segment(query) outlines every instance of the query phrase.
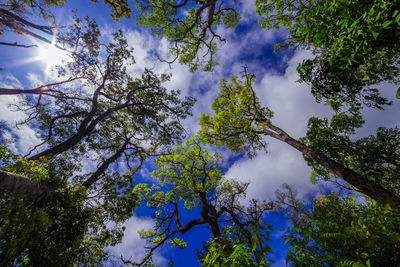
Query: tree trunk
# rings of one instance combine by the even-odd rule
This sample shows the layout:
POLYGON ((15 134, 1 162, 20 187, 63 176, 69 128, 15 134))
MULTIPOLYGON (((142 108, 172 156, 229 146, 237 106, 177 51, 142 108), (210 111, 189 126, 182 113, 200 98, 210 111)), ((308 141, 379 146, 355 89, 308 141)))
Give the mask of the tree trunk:
POLYGON ((278 127, 268 124, 268 126, 278 134, 271 133, 270 131, 266 131, 266 134, 272 137, 288 144, 304 154, 304 156, 313 160, 321 165, 356 188, 362 193, 383 204, 391 204, 400 205, 400 198, 393 193, 387 190, 380 185, 370 180, 348 168, 336 161, 331 159, 323 154, 314 150, 288 135, 288 134, 278 127))
POLYGON ((202 204, 202 210, 201 208, 200 214, 202 217, 207 223, 210 226, 213 237, 216 238, 221 236, 221 233, 218 222, 218 216, 215 207, 209 204, 208 204, 206 195, 203 191, 200 195, 200 197, 202 204))
POLYGON ((0 190, 4 192, 9 192, 15 195, 25 196, 32 200, 37 201, 43 201, 55 198, 56 193, 51 191, 44 185, 42 185, 23 176, 8 172, 0 170, 0 190))

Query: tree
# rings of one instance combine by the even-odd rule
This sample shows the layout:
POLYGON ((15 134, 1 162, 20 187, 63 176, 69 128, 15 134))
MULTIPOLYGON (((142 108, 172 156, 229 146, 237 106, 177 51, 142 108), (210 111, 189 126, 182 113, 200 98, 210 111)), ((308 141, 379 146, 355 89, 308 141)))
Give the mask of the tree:
POLYGON ((398 227, 400 220, 398 207, 392 207, 380 205, 374 201, 357 201, 356 197, 349 195, 340 195, 334 192, 324 193, 310 203, 300 201, 295 198, 295 193, 290 187, 286 186, 286 192, 279 192, 277 196, 280 210, 289 216, 293 225, 286 233, 284 237, 290 246, 287 255, 287 261, 296 266, 397 266, 399 262, 400 235, 398 227))
POLYGON ((370 87, 384 81, 388 81, 396 84, 399 80, 399 69, 400 7, 398 2, 382 0, 370 1, 352 1, 348 0, 318 1, 256 0, 255 3, 258 14, 263 17, 260 21, 261 26, 267 29, 278 29, 282 27, 288 30, 288 35, 285 46, 294 47, 301 46, 311 48, 316 55, 314 59, 305 60, 298 68, 301 80, 312 84, 311 91, 319 101, 323 99, 334 102, 336 109, 343 105, 360 108, 362 103, 368 106, 381 109, 390 102, 379 95, 379 90, 370 87))
MULTIPOLYGON (((215 117, 208 114, 202 114, 200 118, 200 124, 202 128, 199 134, 209 143, 217 145, 223 145, 230 150, 237 152, 243 150, 248 152, 251 157, 256 150, 265 149, 266 145, 263 137, 268 136, 286 143, 302 153, 304 157, 312 161, 334 175, 341 178, 361 192, 382 203, 388 203, 399 204, 400 198, 398 194, 398 185, 396 190, 386 188, 382 179, 384 177, 374 177, 374 179, 369 179, 361 174, 352 169, 352 165, 337 161, 324 151, 315 149, 293 138, 280 128, 271 123, 271 119, 273 115, 272 111, 266 107, 261 107, 252 87, 252 83, 254 80, 254 75, 248 74, 245 68, 244 81, 242 82, 235 76, 231 78, 230 83, 223 79, 221 81, 221 86, 219 95, 213 102, 211 106, 215 113, 215 117)), ((383 162, 391 163, 384 160, 384 155, 382 158, 383 162)), ((332 147, 333 153, 335 153, 334 147, 332 147)))
MULTIPOLYGON (((202 66, 204 71, 212 71, 216 63, 214 57, 218 44, 226 41, 224 37, 219 35, 216 30, 219 25, 223 25, 227 28, 232 28, 236 27, 241 17, 237 10, 236 4, 237 0, 231 0, 226 2, 217 0, 197 1, 199 0, 183 0, 179 1, 169 0, 134 0, 134 7, 135 21, 137 25, 148 27, 152 33, 161 38, 164 37, 172 44, 170 51, 175 58, 166 62, 171 63, 178 59, 180 63, 188 65, 192 72, 202 66)), ((129 18, 132 12, 127 0, 104 0, 104 3, 112 7, 110 15, 114 20, 125 17, 129 18)), ((98 0, 92 0, 94 3, 98 0)))
POLYGON ((58 69, 59 78, 73 77, 73 81, 57 83, 57 89, 41 87, 39 93, 22 91, 22 96, 16 107, 29 113, 27 120, 22 122, 31 126, 43 137, 43 142, 33 147, 29 154, 37 152, 34 156, 11 156, 9 151, 2 154, 0 181, 2 208, 12 213, 3 213, 0 237, 2 244, 0 251, 8 263, 26 261, 28 265, 41 258, 56 266, 78 261, 91 263, 100 261, 106 257, 104 247, 120 242, 123 230, 120 225, 130 217, 136 206, 136 199, 132 191, 134 184, 133 175, 141 168, 143 161, 149 157, 164 153, 167 147, 183 137, 183 129, 179 120, 188 116, 195 99, 189 97, 181 101, 178 91, 168 90, 161 83, 169 79, 170 75, 157 75, 146 69, 141 77, 135 78, 129 75, 128 65, 134 63, 132 53, 121 31, 114 33, 110 43, 102 43, 98 40, 100 33, 94 21, 77 19, 77 23, 71 26, 69 31, 59 37, 64 46, 77 48, 70 56, 75 60, 58 69), (33 172, 21 167, 44 163, 41 169, 41 179, 36 179, 33 172), (87 170, 81 164, 88 160, 98 165, 94 171, 87 170), (44 245, 39 245, 28 236, 36 236, 44 245), (112 230, 108 229, 107 224, 116 225, 112 230), (46 147, 37 153, 41 145, 46 147), (15 176, 21 184, 16 185, 15 176), (63 243, 64 238, 69 238, 67 243, 63 243))
MULTIPOLYGON (((172 246, 184 248, 187 244, 177 237, 178 234, 184 234, 198 225, 208 225, 212 234, 212 241, 205 246, 206 250, 200 254, 201 262, 205 265, 219 266, 234 265, 238 263, 245 263, 249 266, 267 266, 266 254, 272 252, 269 246, 263 243, 268 240, 270 227, 261 220, 263 214, 272 208, 270 203, 252 200, 247 209, 238 202, 245 194, 248 184, 225 179, 218 168, 222 159, 216 152, 213 156, 201 143, 201 139, 194 136, 183 144, 172 150, 170 154, 158 157, 155 161, 158 168, 152 172, 151 176, 159 182, 150 188, 147 184, 139 184, 135 186, 134 193, 138 195, 141 202, 145 202, 148 207, 155 209, 155 225, 152 229, 140 231, 140 236, 150 241, 151 246, 146 257, 138 265, 142 265, 149 261, 154 251, 170 239, 172 246), (199 217, 184 224, 180 217, 185 210, 199 209, 199 217)), ((126 260, 125 263, 137 264, 126 260)))
POLYGON ((173 91, 169 92, 160 84, 170 77, 166 75, 158 76, 147 69, 141 78, 134 79, 128 75, 126 64, 132 64, 134 60, 121 31, 114 34, 114 43, 102 44, 97 39, 100 33, 95 22, 86 20, 87 34, 81 35, 81 25, 73 25, 72 30, 74 38, 63 39, 67 42, 74 44, 79 43, 79 47, 84 48, 73 53, 74 61, 68 64, 66 70, 60 68, 59 75, 67 74, 79 78, 80 84, 64 83, 57 84, 64 87, 57 90, 45 89, 41 91, 54 93, 55 101, 43 100, 26 99, 26 103, 17 107, 28 112, 30 117, 22 123, 34 123, 45 141, 33 148, 29 154, 46 143, 50 147, 26 159, 31 160, 36 160, 43 156, 56 156, 65 153, 76 160, 84 155, 87 150, 93 151, 94 160, 99 161, 99 169, 81 183, 87 188, 96 182, 111 163, 123 155, 128 164, 134 163, 136 158, 141 161, 149 155, 154 154, 157 147, 162 144, 170 144, 181 137, 182 129, 176 119, 183 118, 188 114, 194 101, 191 97, 183 101, 178 99, 179 92, 173 91), (140 146, 140 142, 145 140, 149 143, 147 149, 140 146), (103 60, 100 56, 100 52, 107 52, 107 58, 103 60), (106 51, 100 51, 101 46, 106 51))
POLYGON ((225 42, 224 38, 216 33, 216 26, 223 25, 227 28, 236 27, 239 21, 240 16, 234 7, 233 3, 226 4, 217 0, 205 1, 179 1, 182 3, 176 3, 170 0, 157 1, 147 1, 135 0, 137 10, 141 13, 136 19, 138 25, 148 26, 151 32, 160 37, 164 37, 174 44, 169 51, 176 57, 171 61, 175 61, 179 56, 179 62, 188 65, 191 71, 196 70, 199 66, 203 66, 203 70, 211 71, 215 65, 214 55, 217 47, 217 42, 225 42), (199 57, 200 52, 205 54, 201 57, 209 57, 206 61, 199 57), (185 11, 189 15, 183 15, 185 11))

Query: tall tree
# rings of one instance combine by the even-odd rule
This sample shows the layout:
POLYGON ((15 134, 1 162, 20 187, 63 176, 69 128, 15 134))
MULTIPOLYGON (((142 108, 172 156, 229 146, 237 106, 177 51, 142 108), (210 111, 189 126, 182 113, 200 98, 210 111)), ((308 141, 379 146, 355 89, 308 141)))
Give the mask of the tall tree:
POLYGON ((68 64, 65 69, 59 68, 59 74, 79 77, 79 83, 58 83, 59 89, 41 89, 41 93, 49 91, 56 100, 38 98, 25 98, 26 102, 16 106, 29 113, 28 119, 22 123, 30 124, 38 129, 42 136, 44 141, 33 148, 29 154, 37 150, 39 146, 48 145, 48 148, 32 156, 27 157, 28 160, 36 160, 44 156, 55 156, 65 153, 76 160, 83 157, 90 157, 84 152, 91 151, 91 159, 99 163, 97 170, 81 183, 86 187, 93 185, 103 174, 111 163, 123 156, 127 165, 139 163, 148 156, 155 153, 156 148, 160 145, 170 144, 182 136, 182 128, 178 120, 189 114, 189 110, 195 101, 191 97, 182 101, 178 97, 179 91, 167 91, 160 83, 169 79, 168 75, 159 76, 146 69, 141 78, 134 79, 128 74, 127 65, 134 63, 132 52, 121 32, 114 33, 114 43, 103 44, 98 41, 100 33, 94 21, 87 20, 84 26, 77 24, 73 26, 70 32, 75 32, 74 38, 64 38, 65 42, 74 46, 79 43, 80 50, 76 50, 72 55, 74 61, 68 64), (147 142, 147 147, 142 146, 141 142, 147 142), (106 58, 101 57, 103 52, 107 54, 106 58), (86 31, 80 34, 86 26, 86 31))
POLYGON ((399 262, 400 234, 399 230, 400 218, 398 207, 391 207, 380 205, 373 201, 357 201, 356 197, 350 195, 344 196, 334 192, 324 193, 310 203, 297 200, 295 192, 289 187, 283 192, 279 192, 277 201, 278 209, 285 212, 293 224, 284 236, 290 247, 287 253, 287 261, 294 266, 397 266, 399 262))
MULTIPOLYGON (((256 150, 265 149, 266 144, 263 138, 268 136, 286 143, 302 153, 304 157, 309 159, 314 162, 319 166, 336 176, 341 178, 361 192, 382 203, 400 203, 400 197, 398 194, 398 186, 387 188, 384 184, 384 177, 374 177, 370 179, 359 169, 352 169, 353 165, 345 161, 341 162, 329 157, 330 154, 323 150, 321 150, 322 146, 315 150, 313 146, 309 146, 293 138, 283 130, 272 123, 271 120, 273 113, 269 108, 260 106, 258 99, 252 87, 254 79, 254 75, 247 73, 245 68, 244 81, 239 80, 236 76, 232 77, 229 84, 225 79, 221 80, 221 87, 218 96, 212 103, 212 108, 215 113, 215 117, 208 114, 202 114, 200 118, 200 124, 202 127, 200 134, 207 142, 217 145, 223 145, 233 151, 246 151, 252 156, 256 150)), ((331 146, 332 153, 335 153, 335 147, 331 146)), ((381 155, 384 162, 391 163, 384 160, 384 154, 381 155)), ((385 153, 385 151, 380 150, 381 153, 385 153)), ((359 160, 369 160, 366 158, 359 160)))
MULTIPOLYGON (((336 109, 343 105, 360 108, 361 104, 377 108, 381 108, 390 103, 384 98, 379 95, 379 91, 371 86, 386 81, 396 84, 399 80, 399 70, 400 6, 397 1, 376 0, 372 1, 353 1, 349 0, 321 1, 256 0, 255 3, 258 14, 263 17, 260 21, 261 26, 267 29, 287 28, 288 34, 285 46, 311 48, 316 56, 314 59, 305 60, 298 68, 301 80, 312 84, 311 91, 318 100, 328 100, 333 102, 336 109)), ((400 94, 399 89, 396 95, 400 94)))
POLYGON ((145 202, 148 207, 155 209, 155 225, 152 229, 140 231, 142 237, 149 240, 151 245, 147 255, 138 265, 143 265, 149 261, 154 251, 170 239, 173 247, 185 247, 187 243, 175 236, 188 232, 198 225, 208 225, 212 235, 212 240, 200 256, 201 260, 204 265, 222 266, 228 264, 246 264, 246 266, 267 266, 266 254, 272 252, 269 246, 263 243, 268 240, 270 227, 261 220, 263 214, 272 208, 270 203, 253 200, 247 208, 241 205, 239 201, 245 194, 248 184, 225 179, 221 174, 221 170, 217 168, 223 159, 217 153, 213 155, 205 148, 198 136, 194 136, 182 145, 172 149, 171 154, 159 157, 154 161, 159 168, 152 172, 152 177, 156 179, 158 183, 149 188, 148 184, 137 184, 133 192, 139 196, 139 200, 145 202), (181 217, 185 210, 195 209, 199 210, 198 217, 184 223, 181 217))

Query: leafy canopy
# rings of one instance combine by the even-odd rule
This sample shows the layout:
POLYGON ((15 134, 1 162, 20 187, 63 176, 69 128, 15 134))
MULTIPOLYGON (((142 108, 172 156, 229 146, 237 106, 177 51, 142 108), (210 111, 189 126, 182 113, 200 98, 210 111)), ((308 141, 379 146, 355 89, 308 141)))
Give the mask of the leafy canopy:
MULTIPOLYGON (((350 154, 358 154, 357 149, 351 150, 353 143, 350 138, 354 131, 364 123, 357 109, 352 116, 344 112, 333 115, 331 128, 326 126, 324 134, 318 134, 320 124, 314 124, 315 128, 310 128, 306 138, 298 140, 293 138, 283 130, 271 123, 272 112, 266 107, 261 107, 252 87, 255 75, 247 74, 245 69, 244 81, 240 81, 237 77, 232 77, 230 83, 222 80, 219 94, 211 105, 216 115, 202 114, 199 121, 201 128, 199 134, 209 143, 216 145, 223 145, 234 152, 245 151, 251 156, 258 150, 267 148, 263 137, 268 136, 286 143, 302 153, 306 160, 315 170, 314 174, 324 174, 330 178, 340 177, 361 192, 382 203, 396 203, 400 202, 398 187, 398 152, 398 143, 396 133, 392 138, 391 143, 397 146, 392 151, 397 151, 387 157, 384 149, 368 150, 368 145, 359 145, 355 148, 364 150, 364 157, 353 157, 353 161, 349 160, 350 154), (380 172, 369 175, 373 172, 362 171, 361 166, 376 166, 376 156, 381 157, 380 172), (344 153, 343 148, 349 152, 344 153), (379 151, 379 155, 374 154, 379 151), (379 174, 383 176, 374 176, 379 174), (391 177, 394 172, 395 176, 391 177)), ((386 142, 381 137, 377 142, 386 142)), ((313 117, 312 122, 319 121, 313 117)))
POLYGON ((396 266, 399 262, 400 235, 398 229, 400 219, 398 207, 382 206, 373 201, 359 201, 353 196, 340 195, 336 192, 324 193, 310 203, 304 203, 294 198, 293 190, 287 187, 288 191, 277 195, 281 207, 289 216, 294 225, 285 233, 286 243, 290 245, 287 255, 287 261, 296 266, 396 266))
POLYGON ((294 48, 299 46, 311 48, 316 56, 314 59, 305 60, 298 68, 301 80, 312 84, 312 92, 318 100, 324 99, 335 102, 335 106, 347 105, 355 107, 359 107, 362 103, 370 107, 381 108, 390 103, 385 99, 379 96, 379 91, 369 86, 385 81, 399 83, 399 52, 400 22, 399 3, 395 1, 380 0, 374 1, 357 1, 347 0, 321 1, 255 0, 256 12, 261 16, 260 25, 267 29, 277 29, 284 28, 289 32, 285 45, 294 48))
POLYGON ((178 59, 180 63, 188 65, 191 71, 195 70, 199 67, 203 67, 203 71, 212 71, 216 63, 214 57, 218 43, 225 42, 225 39, 217 33, 216 29, 220 25, 230 28, 236 27, 241 17, 236 10, 234 4, 236 0, 232 0, 227 3, 216 0, 208 1, 193 1, 155 0, 135 0, 135 7, 138 13, 139 13, 135 19, 137 24, 143 26, 147 26, 153 34, 161 38, 164 37, 172 44, 170 51, 174 58, 172 62, 178 59))

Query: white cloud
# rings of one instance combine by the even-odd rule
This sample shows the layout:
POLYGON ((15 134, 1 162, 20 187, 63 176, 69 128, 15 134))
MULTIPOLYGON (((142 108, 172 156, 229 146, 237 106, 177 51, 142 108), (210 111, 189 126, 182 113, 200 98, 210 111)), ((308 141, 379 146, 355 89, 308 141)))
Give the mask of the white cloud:
MULTIPOLYGON (((109 251, 112 256, 111 260, 104 266, 113 266, 120 262, 121 254, 125 260, 130 260, 136 262, 140 262, 145 256, 147 252, 145 247, 150 245, 143 239, 141 239, 137 231, 143 229, 148 229, 152 227, 153 223, 152 219, 148 218, 141 218, 133 216, 124 224, 126 228, 123 239, 121 243, 114 247, 110 247, 109 251)), ((153 263, 157 265, 166 266, 167 261, 164 257, 160 255, 159 251, 156 251, 153 255, 153 263)))
POLYGON ((225 176, 231 178, 250 183, 247 193, 247 199, 253 198, 270 200, 274 198, 275 191, 282 188, 282 184, 286 183, 295 187, 298 191, 300 196, 304 195, 312 187, 308 179, 310 171, 302 157, 301 153, 291 148, 287 144, 273 140, 269 140, 268 149, 269 153, 258 153, 256 157, 252 159, 247 159, 239 161, 233 164, 227 172, 225 176))
MULTIPOLYGON (((16 122, 20 122, 28 118, 24 111, 13 111, 10 107, 11 104, 15 104, 21 101, 24 96, 8 95, 2 95, 0 98, 0 121, 3 121, 7 126, 6 132, 4 138, 11 138, 14 142, 8 143, 8 148, 17 153, 26 154, 32 146, 32 144, 36 144, 40 142, 40 138, 36 136, 35 132, 31 128, 26 125, 15 127, 16 122)), ((0 87, 5 88, 23 88, 22 85, 17 78, 10 74, 6 74, 4 75, 0 75, 0 87)))

